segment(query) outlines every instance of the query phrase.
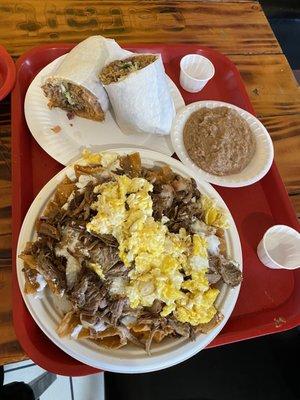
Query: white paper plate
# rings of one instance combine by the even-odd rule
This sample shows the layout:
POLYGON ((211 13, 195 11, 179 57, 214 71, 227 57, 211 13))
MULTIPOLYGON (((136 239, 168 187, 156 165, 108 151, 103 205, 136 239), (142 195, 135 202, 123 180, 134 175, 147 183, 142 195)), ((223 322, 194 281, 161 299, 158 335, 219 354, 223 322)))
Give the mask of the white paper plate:
MULTIPOLYGON (((159 135, 135 133, 128 135, 122 132, 115 121, 111 107, 106 114, 105 122, 98 122, 82 118, 76 116, 73 120, 68 120, 66 111, 57 108, 49 109, 47 105, 48 101, 44 95, 41 86, 44 78, 54 72, 65 56, 65 54, 49 64, 39 72, 30 85, 27 91, 24 104, 25 116, 28 126, 32 134, 40 146, 53 158, 62 164, 67 165, 79 157, 83 148, 91 147, 96 145, 103 150, 115 147, 118 148, 126 146, 146 148, 157 151, 167 155, 172 155, 174 151, 169 135, 159 135), (50 129, 58 125, 62 129, 57 135, 50 129)), ((167 76, 172 96, 176 110, 182 108, 185 104, 180 92, 173 81, 167 76)))
MULTIPOLYGON (((110 350, 100 347, 88 340, 60 339, 55 330, 63 314, 59 312, 53 297, 47 289, 43 298, 37 299, 29 295, 25 295, 23 290, 24 286, 23 262, 17 256, 17 273, 20 289, 27 307, 35 321, 43 331, 55 344, 72 357, 88 365, 108 371, 127 373, 138 373, 158 370, 169 367, 183 361, 192 356, 208 345, 222 329, 232 312, 238 297, 240 287, 230 288, 226 285, 222 285, 220 294, 217 300, 217 307, 225 317, 221 324, 206 335, 202 334, 197 337, 196 341, 192 342, 185 339, 168 339, 159 344, 153 344, 152 356, 147 356, 142 349, 130 345, 118 350, 110 350)), ((167 164, 177 173, 187 177, 194 177, 201 192, 213 197, 220 206, 227 210, 230 227, 226 232, 225 236, 228 254, 239 263, 242 270, 242 252, 238 233, 233 219, 221 197, 210 184, 199 180, 191 170, 178 161, 166 155, 148 150, 140 149, 143 165, 148 166, 167 164)), ((35 239, 35 222, 42 213, 47 203, 55 190, 57 185, 66 174, 70 175, 72 168, 68 166, 60 172, 47 183, 37 196, 29 209, 25 218, 20 232, 17 249, 17 255, 20 254, 27 242, 35 239)), ((122 154, 138 150, 133 148, 113 149, 122 154)))
POLYGON ((219 101, 206 100, 193 103, 182 108, 177 114, 173 122, 171 133, 171 139, 176 153, 181 161, 195 172, 198 177, 216 185, 227 187, 241 187, 250 185, 260 180, 270 169, 274 156, 273 143, 267 130, 258 119, 248 112, 232 104, 219 101), (204 107, 211 108, 221 107, 225 106, 237 111, 241 117, 245 119, 249 125, 256 139, 256 151, 253 158, 245 169, 239 173, 225 176, 218 176, 208 173, 197 166, 189 157, 186 151, 183 141, 183 130, 186 122, 192 113, 204 107))

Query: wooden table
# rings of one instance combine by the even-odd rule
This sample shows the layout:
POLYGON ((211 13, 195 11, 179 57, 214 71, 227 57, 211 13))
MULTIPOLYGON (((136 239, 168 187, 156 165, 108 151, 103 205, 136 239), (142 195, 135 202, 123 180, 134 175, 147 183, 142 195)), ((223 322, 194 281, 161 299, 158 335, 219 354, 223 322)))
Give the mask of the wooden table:
MULTIPOLYGON (((53 0, 47 1, 33 0, 29 2, 2 0, 0 6, 0 41, 15 59, 28 49, 43 43, 70 42, 77 42, 91 35, 100 34, 117 39, 120 43, 141 42, 188 42, 211 47, 227 54, 239 69, 246 85, 247 90, 258 117, 270 132, 275 146, 275 159, 296 211, 300 214, 300 90, 290 68, 258 2, 254 1, 159 1, 153 0, 85 1, 83 6, 81 1, 53 0)), ((11 206, 10 151, 10 101, 8 97, 0 104, 0 273, 0 364, 18 361, 27 357, 16 340, 12 325, 11 304, 11 206)))

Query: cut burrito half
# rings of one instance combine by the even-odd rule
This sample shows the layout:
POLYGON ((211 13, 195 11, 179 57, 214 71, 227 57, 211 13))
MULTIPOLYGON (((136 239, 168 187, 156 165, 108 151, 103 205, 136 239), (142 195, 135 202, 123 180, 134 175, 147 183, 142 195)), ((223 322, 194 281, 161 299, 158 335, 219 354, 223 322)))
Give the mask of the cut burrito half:
POLYGON ((111 39, 107 39, 101 36, 91 36, 74 47, 64 58, 53 75, 46 78, 42 87, 44 93, 49 100, 48 105, 50 108, 57 107, 77 115, 81 117, 97 121, 103 121, 109 104, 107 95, 103 87, 99 81, 98 76, 109 56, 109 51, 110 47, 119 47, 115 41, 111 39))
POLYGON ((116 60, 106 65, 103 69, 99 77, 107 92, 114 111, 117 122, 123 132, 128 133, 133 133, 137 132, 142 133, 169 134, 171 129, 172 121, 175 115, 175 108, 171 95, 161 56, 156 54, 140 54, 116 60))

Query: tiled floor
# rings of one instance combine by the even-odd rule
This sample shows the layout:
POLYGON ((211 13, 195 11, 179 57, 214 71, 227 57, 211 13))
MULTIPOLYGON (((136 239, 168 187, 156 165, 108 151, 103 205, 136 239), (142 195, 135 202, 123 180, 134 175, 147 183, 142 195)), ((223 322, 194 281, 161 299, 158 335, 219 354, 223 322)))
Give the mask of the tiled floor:
MULTIPOLYGON (((74 378, 57 375, 57 378, 40 397, 40 400, 88 400, 105 400, 104 387, 104 376, 103 372, 98 374, 74 378)), ((4 385, 16 381, 28 383, 45 372, 45 370, 34 364, 30 359, 19 363, 9 364, 4 366, 4 385)))

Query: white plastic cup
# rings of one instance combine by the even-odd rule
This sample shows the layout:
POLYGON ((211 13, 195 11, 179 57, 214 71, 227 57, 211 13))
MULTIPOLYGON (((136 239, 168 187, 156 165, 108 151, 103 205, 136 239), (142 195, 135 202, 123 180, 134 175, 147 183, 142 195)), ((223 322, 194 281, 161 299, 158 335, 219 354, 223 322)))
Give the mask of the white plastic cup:
POLYGON ((267 267, 275 269, 284 269, 293 270, 300 267, 300 234, 294 229, 285 225, 275 225, 266 231, 262 239, 257 248, 257 253, 260 260, 267 267))
POLYGON ((199 92, 215 74, 215 70, 214 66, 210 60, 203 56, 196 54, 188 54, 181 59, 180 64, 180 83, 183 88, 187 91, 192 93, 199 92))

